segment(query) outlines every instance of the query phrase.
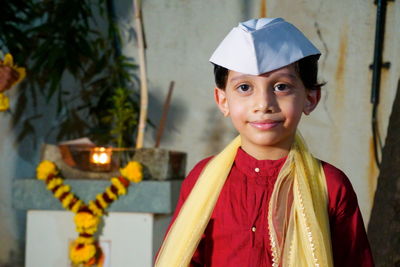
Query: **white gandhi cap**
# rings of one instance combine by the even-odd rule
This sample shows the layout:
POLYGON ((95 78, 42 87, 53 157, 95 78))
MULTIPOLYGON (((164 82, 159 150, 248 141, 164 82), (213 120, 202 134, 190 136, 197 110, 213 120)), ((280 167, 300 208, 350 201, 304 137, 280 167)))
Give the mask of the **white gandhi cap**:
POLYGON ((259 75, 288 65, 310 55, 321 55, 320 51, 294 26, 281 18, 263 18, 259 19, 254 19, 239 23, 238 27, 233 28, 230 32, 220 44, 211 57, 210 62, 232 70, 246 74, 259 75))

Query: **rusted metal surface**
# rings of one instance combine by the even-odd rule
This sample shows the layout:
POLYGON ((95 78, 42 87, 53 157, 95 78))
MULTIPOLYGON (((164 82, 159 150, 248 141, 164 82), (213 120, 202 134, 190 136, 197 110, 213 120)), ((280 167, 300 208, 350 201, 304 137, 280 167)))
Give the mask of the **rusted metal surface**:
POLYGON ((346 60, 348 59, 347 54, 348 42, 347 25, 344 25, 343 28, 342 32, 340 36, 339 48, 336 68, 335 75, 335 80, 336 86, 334 94, 335 100, 335 107, 339 108, 343 106, 345 103, 345 94, 346 90, 345 85, 346 60))

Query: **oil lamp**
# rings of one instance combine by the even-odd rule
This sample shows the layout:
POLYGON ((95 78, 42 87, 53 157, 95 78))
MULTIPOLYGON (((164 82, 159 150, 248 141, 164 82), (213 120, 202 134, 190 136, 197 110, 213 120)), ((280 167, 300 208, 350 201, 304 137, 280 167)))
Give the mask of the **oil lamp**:
POLYGON ((90 157, 90 161, 91 169, 94 171, 110 171, 111 169, 111 164, 112 148, 99 147, 95 147, 91 149, 90 157))

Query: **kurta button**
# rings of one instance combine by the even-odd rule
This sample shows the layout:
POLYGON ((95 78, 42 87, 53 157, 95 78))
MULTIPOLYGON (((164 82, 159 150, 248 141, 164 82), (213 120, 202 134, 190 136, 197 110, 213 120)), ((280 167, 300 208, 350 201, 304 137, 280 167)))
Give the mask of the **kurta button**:
POLYGON ((254 226, 251 228, 252 232, 256 232, 256 227, 254 226))
POLYGON ((260 170, 259 168, 255 168, 254 171, 258 173, 260 170))

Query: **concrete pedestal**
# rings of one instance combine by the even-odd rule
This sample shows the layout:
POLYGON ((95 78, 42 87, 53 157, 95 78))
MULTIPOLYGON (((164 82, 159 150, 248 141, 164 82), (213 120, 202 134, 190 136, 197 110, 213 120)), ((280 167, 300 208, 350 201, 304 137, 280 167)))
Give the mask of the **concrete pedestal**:
MULTIPOLYGON (((141 183, 132 185, 128 189, 131 193, 122 197, 110 207, 108 216, 104 216, 104 223, 101 228, 100 241, 106 260, 104 267, 122 267, 127 266, 148 267, 153 266, 154 257, 160 246, 177 200, 181 181, 145 181, 141 183)), ((13 203, 16 208, 27 210, 26 267, 69 267, 69 245, 77 236, 73 219, 74 213, 63 210, 58 202, 44 186, 42 181, 27 179, 25 180, 17 180, 14 185, 13 203)), ((76 194, 86 201, 93 199, 98 192, 102 192, 107 185, 107 181, 74 180, 68 182, 76 194)))
MULTIPOLYGON (((104 219, 104 226, 100 237, 100 241, 106 260, 104 267, 115 266, 127 266, 138 267, 153 266, 153 260, 156 252, 160 245, 170 219, 169 215, 156 215, 149 213, 132 213, 112 212, 104 219)), ((73 213, 65 211, 40 211, 33 210, 28 211, 27 222, 26 267, 36 267, 40 266, 57 267, 69 267, 70 263, 68 255, 69 249, 69 245, 77 236, 73 222, 73 213)))

